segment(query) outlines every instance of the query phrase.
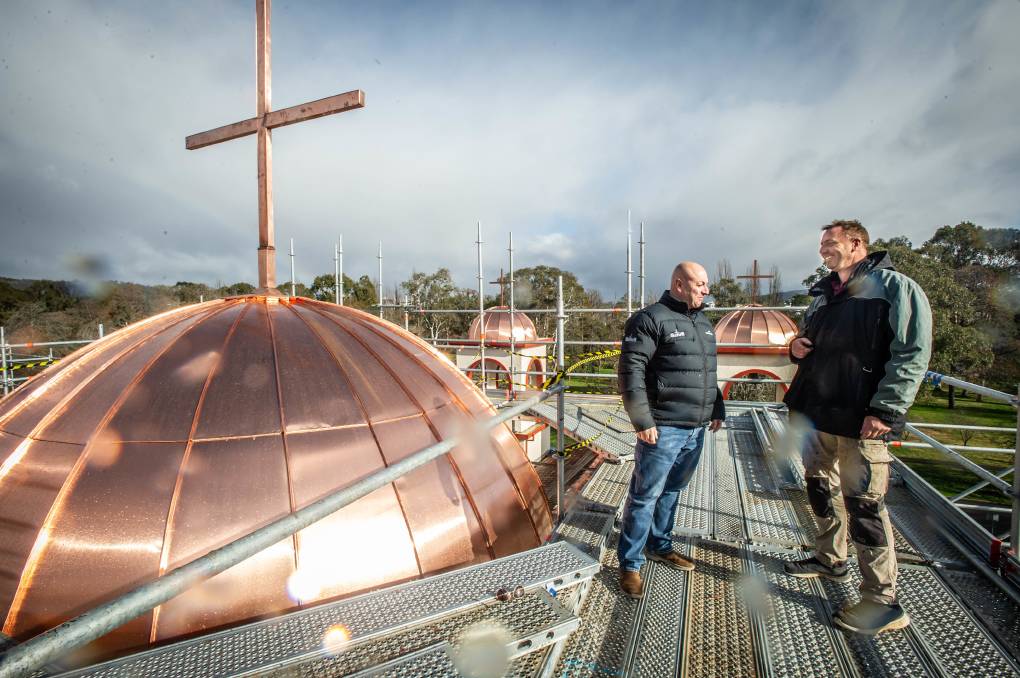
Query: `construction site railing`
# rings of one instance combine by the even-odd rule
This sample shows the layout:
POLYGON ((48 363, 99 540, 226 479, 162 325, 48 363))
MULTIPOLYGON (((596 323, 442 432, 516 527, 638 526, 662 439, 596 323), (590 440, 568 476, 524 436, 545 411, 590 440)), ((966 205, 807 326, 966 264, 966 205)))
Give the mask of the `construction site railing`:
POLYGON ((103 636, 116 628, 182 593, 191 587, 253 556, 374 491, 391 483, 415 469, 450 451, 456 446, 498 426, 545 400, 561 392, 563 387, 559 385, 503 410, 493 417, 477 424, 475 429, 422 449, 395 463, 353 484, 206 554, 156 579, 7 650, 0 658, 0 678, 18 678, 30 675, 36 670, 59 659, 71 651, 103 636))

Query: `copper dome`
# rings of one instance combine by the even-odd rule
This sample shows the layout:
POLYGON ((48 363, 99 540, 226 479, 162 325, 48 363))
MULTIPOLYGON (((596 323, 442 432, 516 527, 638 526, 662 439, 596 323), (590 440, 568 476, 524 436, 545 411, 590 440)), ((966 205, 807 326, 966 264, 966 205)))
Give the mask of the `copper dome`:
MULTIPOLYGON (((252 296, 212 301, 167 312, 130 326, 82 349, 23 386, 0 404, 0 613, 4 633, 22 640, 199 556, 451 434, 470 421, 492 415, 492 406, 446 358, 411 334, 365 313, 321 302, 252 296)), ((551 516, 537 476, 511 431, 501 426, 488 437, 463 446, 112 632, 92 648, 100 653, 166 639, 512 553, 539 545, 551 531, 551 516)))
MULTIPOLYGON (((507 306, 496 306, 486 310, 485 316, 485 332, 484 340, 488 342, 508 344, 512 335, 515 343, 529 343, 538 341, 537 330, 529 317, 524 312, 516 311, 511 314, 507 306)), ((475 317, 469 329, 468 340, 481 340, 480 323, 480 317, 475 317)))
POLYGON ((718 347, 718 353, 786 353, 788 343, 799 332, 796 323, 785 314, 779 311, 769 310, 748 306, 728 313, 719 320, 714 327, 717 343, 730 343, 755 344, 763 347, 756 348, 748 347, 718 347))

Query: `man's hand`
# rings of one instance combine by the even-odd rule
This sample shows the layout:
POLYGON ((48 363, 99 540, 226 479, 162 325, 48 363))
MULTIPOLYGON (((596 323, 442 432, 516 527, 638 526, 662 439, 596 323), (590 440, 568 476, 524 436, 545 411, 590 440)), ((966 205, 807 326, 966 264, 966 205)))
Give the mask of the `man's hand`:
POLYGON ((797 360, 805 358, 813 349, 813 343, 805 337, 797 337, 791 344, 791 353, 797 360))
POLYGON ((657 427, 653 427, 640 431, 636 432, 636 435, 639 440, 649 445, 655 445, 658 438, 658 434, 657 427))
POLYGON ((891 428, 885 424, 882 420, 874 416, 866 416, 861 427, 860 436, 861 439, 879 439, 883 436, 891 431, 891 428))
POLYGON ((721 427, 723 422, 721 419, 713 419, 710 424, 708 428, 710 432, 714 432, 718 431, 721 427))

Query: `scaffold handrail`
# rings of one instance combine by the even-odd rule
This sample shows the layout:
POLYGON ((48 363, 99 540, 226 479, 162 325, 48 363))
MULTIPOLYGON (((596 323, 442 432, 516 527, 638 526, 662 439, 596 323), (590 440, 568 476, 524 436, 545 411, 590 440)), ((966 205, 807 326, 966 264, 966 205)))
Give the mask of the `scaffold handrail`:
POLYGON ((953 377, 932 371, 927 371, 924 379, 937 387, 943 384, 959 388, 1002 402, 1012 405, 1014 407, 1018 407, 1018 396, 1009 394, 981 385, 975 384, 953 377))
POLYGON ((912 425, 906 424, 905 429, 948 457, 959 465, 975 474, 1009 497, 1014 497, 1014 491, 1012 486, 1002 480, 994 474, 968 459, 941 442, 922 432, 912 425))
POLYGON ((21 678, 60 658, 70 651, 97 639, 125 623, 169 600, 195 585, 251 557, 290 536, 451 450, 462 441, 493 429, 561 391, 564 385, 556 385, 476 425, 472 430, 424 448, 344 489, 338 491, 206 554, 156 579, 7 650, 0 658, 0 678, 21 678))

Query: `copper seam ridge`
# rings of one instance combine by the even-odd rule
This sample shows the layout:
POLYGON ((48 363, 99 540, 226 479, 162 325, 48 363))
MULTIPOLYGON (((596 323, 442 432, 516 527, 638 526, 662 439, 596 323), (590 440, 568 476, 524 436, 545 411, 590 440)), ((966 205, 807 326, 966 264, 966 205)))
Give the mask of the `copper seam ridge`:
MULTIPOLYGON (((23 569, 3 627, 3 632, 12 637, 17 617, 31 584, 35 571, 46 545, 41 539, 52 527, 68 495, 75 485, 85 464, 96 432, 100 430, 110 421, 126 398, 131 389, 159 358, 167 352, 177 339, 191 331, 200 323, 196 322, 149 360, 136 377, 121 393, 98 424, 84 444, 77 460, 65 479, 49 510, 23 569)), ((48 425, 56 410, 61 410, 104 370, 115 361, 121 358, 144 342, 136 342, 127 346, 120 352, 91 374, 62 399, 58 406, 53 407, 33 431, 41 430, 41 426, 48 425)), ((155 336, 193 317, 189 315, 151 336, 155 336)))
MULTIPOLYGON (((89 439, 82 443, 59 441, 51 441, 38 437, 39 433, 49 426, 57 416, 63 412, 72 400, 110 366, 123 358, 142 342, 136 342, 127 345, 91 373, 89 374, 44 415, 27 436, 5 431, 4 432, 10 435, 34 442, 39 441, 53 442, 81 446, 83 451, 87 446, 89 439)), ((149 339, 171 329, 192 318, 196 314, 191 314, 149 336, 149 339)), ((102 424, 109 420, 101 420, 102 424)), ((4 476, 0 474, 0 482, 4 476)), ((13 454, 3 461, 11 458, 13 454)), ((148 369, 149 364, 143 369, 148 369)))
MULTIPOLYGON (((286 421, 282 399, 282 388, 280 380, 280 375, 278 355, 276 344, 275 331, 271 317, 271 310, 268 304, 264 304, 267 325, 269 330, 270 341, 273 357, 278 407, 280 430, 279 434, 283 448, 285 469, 290 513, 293 514, 296 510, 296 504, 286 432, 286 421)), ((299 550, 300 544, 299 531, 292 534, 293 563, 295 571, 299 568, 299 550)), ((304 601, 300 606, 304 607, 304 601)))
MULTIPOLYGON (((157 578, 165 574, 170 550, 172 543, 172 525, 183 482, 184 473, 193 445, 193 436, 196 430, 205 397, 213 377, 222 363, 226 348, 237 326, 246 313, 248 306, 244 306, 240 311, 228 330, 221 345, 220 353, 215 362, 210 368, 205 380, 196 405, 188 440, 180 462, 164 525, 164 534, 157 571, 157 578)), ((158 624, 162 605, 157 605, 152 611, 149 642, 154 643, 157 638, 158 624)), ((237 305, 233 303, 225 306, 224 311, 237 305)))
MULTIPOLYGON (((319 309, 310 306, 312 311, 332 322, 340 329, 363 347, 368 353, 374 357, 389 374, 414 405, 421 411, 421 415, 437 443, 443 441, 442 437, 419 401, 405 384, 381 357, 369 346, 341 323, 339 318, 325 313, 319 309)), ((463 493, 474 514, 485 543, 490 559, 495 559, 495 553, 492 542, 492 537, 488 534, 481 514, 473 498, 471 489, 467 485, 459 468, 449 453, 444 455, 462 488, 463 493)), ((424 366, 422 362, 417 360, 406 351, 400 351, 410 357, 418 364, 424 366)), ((451 393, 439 381, 438 385, 452 397, 451 393)))
MULTIPOLYGON (((358 393, 353 387, 349 374, 342 364, 338 356, 332 352, 316 329, 290 305, 285 305, 304 324, 318 341, 326 353, 331 356, 339 371, 347 383, 348 389, 362 413, 363 417, 376 445, 382 465, 385 469, 388 465, 367 410, 358 393)), ((418 552, 414 534, 410 527, 400 494, 396 487, 395 482, 390 484, 399 507, 407 530, 409 540, 414 554, 419 576, 424 575, 418 552)))
MULTIPOLYGON (((448 361, 445 355, 433 346, 429 344, 416 335, 390 323, 385 323, 375 316, 358 311, 365 326, 372 329, 381 328, 405 338, 434 356, 448 361)), ((461 381, 472 388, 476 388, 475 384, 462 373, 458 367, 454 372, 461 381)), ((407 353, 403 348, 393 342, 385 333, 376 331, 376 334, 384 338, 400 350, 407 353)), ((482 398, 490 413, 494 415, 495 409, 487 398, 482 398)), ((462 404, 460 398, 451 392, 452 399, 462 404)), ((474 414, 464 406, 469 416, 474 414)), ((442 384, 440 379, 440 385, 445 389, 442 384)))
MULTIPOLYGON (((249 440, 277 436, 281 433, 275 432, 191 438, 191 442, 198 443, 216 442, 242 440, 249 440)), ((334 431, 365 427, 366 423, 355 423, 293 430, 289 434, 296 435, 326 431, 334 431)), ((122 439, 121 443, 163 444, 188 443, 189 439, 144 440, 122 439)), ((421 416, 413 413, 413 415, 403 415, 379 420, 375 423, 388 423, 421 416)), ((71 443, 64 441, 39 438, 34 438, 32 442, 46 442, 69 445, 75 445, 78 443, 71 443)), ((18 437, 23 437, 16 434, 7 434, 18 437)))
MULTIPOLYGON (((81 367, 80 363, 101 346, 115 332, 102 340, 95 341, 76 350, 52 367, 58 368, 58 373, 45 383, 49 384, 55 384, 67 378, 72 368, 81 367)), ((180 311, 180 309, 174 309, 140 321, 135 325, 116 331, 124 334, 118 340, 143 329, 157 320, 166 316, 180 311)), ((0 418, 0 427, 19 413, 30 404, 34 402, 39 392, 37 391, 30 394, 19 404, 0 418)), ((170 328, 194 315, 189 314, 159 332, 170 328)), ((110 365, 109 360, 99 368, 98 373, 110 365)), ((122 355, 126 351, 122 350, 117 356, 122 355)), ((43 393, 51 387, 47 386, 43 393)))
MULTIPOLYGON (((516 493, 524 512, 528 517, 538 540, 541 541, 541 535, 524 494, 512 473, 500 454, 496 453, 496 457, 503 469, 516 493)), ((464 402, 455 394, 437 377, 428 364, 421 363, 425 368, 426 373, 436 381, 440 387, 450 394, 451 402, 457 405, 469 419, 473 419, 473 414, 464 402)), ((396 349, 406 354, 410 354, 382 330, 385 326, 375 321, 375 316, 366 316, 374 322, 368 323, 363 323, 364 327, 392 345, 396 349)), ((419 343, 427 347, 433 352, 439 353, 432 347, 413 334, 407 333, 419 343)), ((459 368, 455 368, 456 374, 468 382, 472 389, 476 386, 460 372, 459 368)), ((528 467, 535 475, 536 482, 541 486, 541 481, 533 467, 529 463, 528 467)), ((494 411, 487 399, 483 398, 490 408, 494 411)), ((442 354, 438 354, 441 359, 448 360, 442 354)))

